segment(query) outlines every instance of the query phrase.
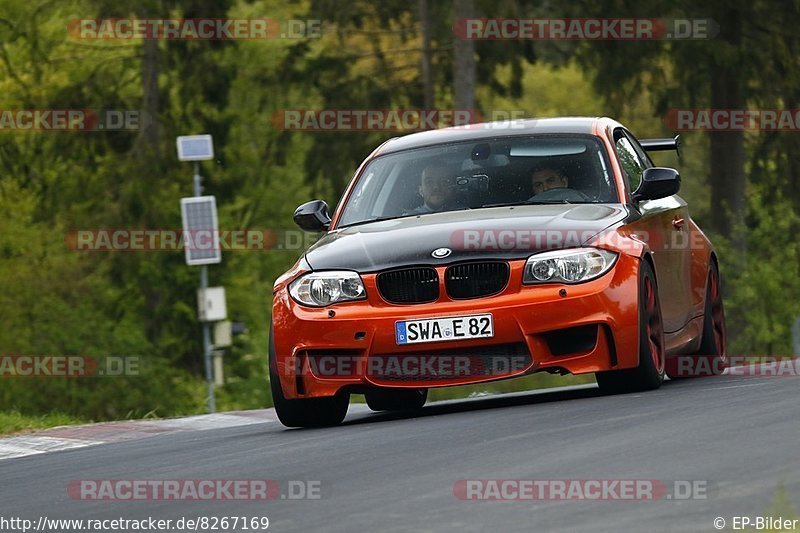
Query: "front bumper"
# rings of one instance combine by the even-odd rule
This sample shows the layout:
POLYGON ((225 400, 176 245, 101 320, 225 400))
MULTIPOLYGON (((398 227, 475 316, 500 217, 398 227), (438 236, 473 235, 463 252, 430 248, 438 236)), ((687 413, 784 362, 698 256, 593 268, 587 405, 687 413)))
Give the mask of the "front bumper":
POLYGON ((555 284, 524 286, 521 282, 525 261, 510 261, 510 281, 501 293, 489 297, 466 300, 450 300, 443 289, 438 301, 427 304, 399 305, 386 303, 379 295, 374 274, 361 275, 369 298, 318 309, 301 306, 290 297, 286 285, 274 294, 273 329, 277 372, 286 398, 330 397, 345 386, 353 390, 376 386, 424 388, 478 383, 544 371, 578 374, 636 367, 638 362, 638 258, 622 253, 611 271, 597 279, 577 285, 555 284), (395 338, 395 322, 400 320, 492 313, 494 322, 494 338, 439 342, 397 346, 395 338))

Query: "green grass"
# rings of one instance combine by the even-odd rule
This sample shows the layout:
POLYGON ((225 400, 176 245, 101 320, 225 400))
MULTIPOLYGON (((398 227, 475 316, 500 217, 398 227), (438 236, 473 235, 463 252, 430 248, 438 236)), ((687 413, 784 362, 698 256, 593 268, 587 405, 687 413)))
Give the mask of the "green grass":
POLYGON ((39 416, 27 416, 15 411, 9 412, 0 412, 0 435, 5 435, 13 433, 43 429, 59 426, 80 424, 90 422, 88 421, 79 419, 69 415, 59 413, 55 413, 39 416))
MULTIPOLYGON (((766 512, 760 515, 766 517, 779 518, 791 520, 799 518, 798 517, 790 499, 786 492, 785 486, 782 483, 778 485, 770 505, 766 512)), ((770 532, 787 531, 787 529, 759 529, 751 527, 747 531, 757 531, 770 532)), ((791 526, 788 530, 792 530, 791 526)))

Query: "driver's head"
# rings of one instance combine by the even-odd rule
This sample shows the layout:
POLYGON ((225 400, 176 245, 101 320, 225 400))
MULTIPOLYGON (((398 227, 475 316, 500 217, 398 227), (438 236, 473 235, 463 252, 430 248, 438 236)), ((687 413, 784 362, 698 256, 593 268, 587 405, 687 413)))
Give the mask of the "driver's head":
POLYGON ((453 200, 454 195, 455 183, 455 179, 449 167, 442 163, 435 163, 430 165, 423 170, 419 192, 423 199, 426 206, 433 210, 441 209, 453 200))
POLYGON ((539 194, 548 190, 556 188, 563 188, 568 187, 568 178, 561 173, 553 169, 547 168, 534 171, 531 175, 532 187, 532 191, 534 195, 539 194))

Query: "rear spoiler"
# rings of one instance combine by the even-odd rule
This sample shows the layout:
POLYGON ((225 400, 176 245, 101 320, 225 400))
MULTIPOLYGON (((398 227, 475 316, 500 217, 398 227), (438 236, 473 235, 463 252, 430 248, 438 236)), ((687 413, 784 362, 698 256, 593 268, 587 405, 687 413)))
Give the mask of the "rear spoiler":
POLYGON ((647 151, 666 151, 675 150, 680 157, 680 135, 677 135, 673 138, 644 139, 640 141, 641 146, 647 151))

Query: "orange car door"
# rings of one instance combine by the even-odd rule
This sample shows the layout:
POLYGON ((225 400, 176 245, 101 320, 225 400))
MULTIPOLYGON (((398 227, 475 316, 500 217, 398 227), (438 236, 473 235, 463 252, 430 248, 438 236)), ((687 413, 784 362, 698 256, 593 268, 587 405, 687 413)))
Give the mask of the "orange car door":
MULTIPOLYGON (((678 331, 687 323, 691 310, 690 250, 688 244, 688 226, 689 222, 688 207, 685 201, 676 194, 665 198, 641 201, 633 207, 638 210, 642 217, 632 225, 647 239, 656 267, 656 273, 665 331, 668 333, 678 331)), ((634 191, 639 184, 644 170, 653 165, 635 139, 622 129, 617 129, 614 134, 615 146, 630 192, 634 191)))

